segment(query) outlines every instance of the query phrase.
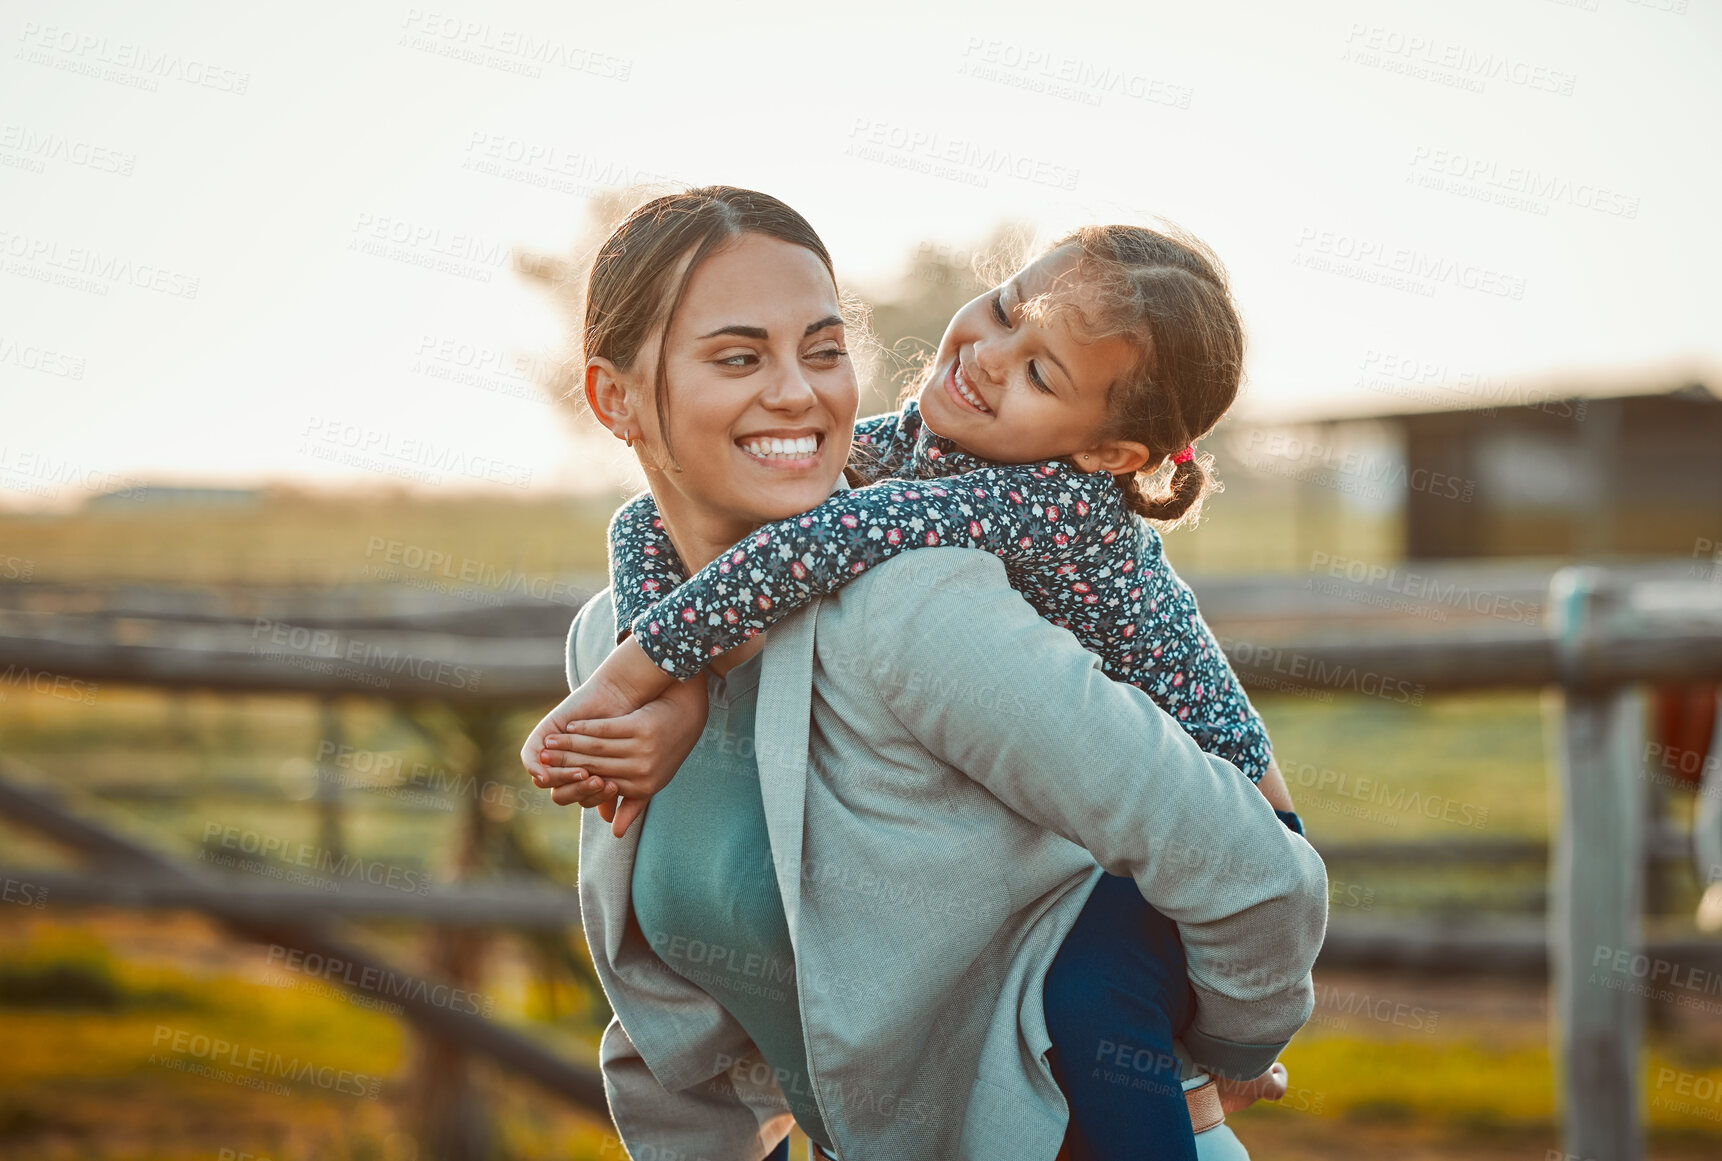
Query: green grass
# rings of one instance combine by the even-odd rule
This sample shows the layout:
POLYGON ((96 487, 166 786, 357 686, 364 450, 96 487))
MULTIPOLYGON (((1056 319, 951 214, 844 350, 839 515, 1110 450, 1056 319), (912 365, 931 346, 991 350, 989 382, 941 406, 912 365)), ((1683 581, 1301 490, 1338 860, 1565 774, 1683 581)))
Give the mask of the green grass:
MULTIPOLYGON (((8 916, 0 926, 0 970, 6 978, 93 967, 107 983, 109 1000, 0 996, 8 1050, 0 1056, 0 1158, 109 1157, 210 1158, 223 1148, 258 1152, 275 1160, 375 1161, 402 1157, 402 1134, 411 1131, 412 1038, 392 1019, 306 988, 284 987, 262 950, 227 944, 192 920, 175 920, 153 936, 136 917, 79 920, 8 916), (215 1041, 227 1041, 225 1074, 242 1076, 251 1050, 364 1078, 355 1091, 330 1091, 305 1078, 278 1091, 260 1091, 178 1066, 216 1057, 215 1041)), ((1311 1024, 1285 1056, 1293 1084, 1286 1100, 1233 1116, 1234 1128, 1259 1157, 1429 1156, 1536 1157, 1557 1138, 1558 1113, 1539 989, 1521 984, 1384 981, 1359 976, 1322 979, 1337 999, 1317 1009, 1328 1016, 1361 988, 1371 999, 1434 1009, 1437 1030, 1355 1014, 1311 1024)), ((1702 1092, 1722 1084, 1718 1029, 1701 1022, 1671 1038, 1654 1038, 1641 1070, 1654 1158, 1712 1157, 1718 1135, 1711 1102, 1692 1100, 1677 1108, 1665 1069, 1673 1068, 1702 1092)), ((476 1075, 490 1109, 498 1157, 567 1157, 577 1160, 618 1155, 606 1132, 529 1087, 481 1068, 476 1075)), ((498 947, 486 987, 500 998, 503 1018, 517 1023, 527 1005, 516 959, 498 947)), ((559 1051, 591 1058, 590 1037, 559 1040, 559 1051)))
MULTIPOLYGON (((1499 1010, 1458 1015, 1455 1026, 1439 1037, 1387 1027, 1362 1019, 1342 1033, 1326 1033, 1318 1022, 1305 1030, 1284 1056, 1292 1087, 1283 1105, 1262 1104, 1233 1117, 1235 1130, 1252 1146, 1265 1145, 1263 1156, 1278 1156, 1270 1143, 1289 1118, 1326 1122, 1335 1142, 1362 1128, 1391 1127, 1407 1138, 1455 1143, 1470 1139, 1552 1142, 1558 1133, 1559 1108, 1545 1025, 1534 1009, 1503 1016, 1499 1010)), ((1679 1080, 1668 1080, 1670 1068, 1695 1092, 1722 1092, 1722 1060, 1713 1037, 1694 1060, 1676 1044, 1654 1042, 1643 1054, 1639 1075, 1646 1125, 1658 1146, 1651 1155, 1710 1156, 1701 1147, 1688 1154, 1689 1147, 1722 1141, 1722 1102, 1674 1097, 1679 1080)), ((1308 1126, 1296 1126, 1293 1136, 1308 1137, 1308 1126)), ((1478 992, 1512 991, 1479 984, 1478 992)))
POLYGON ((1534 692, 1427 697, 1421 706, 1367 698, 1336 698, 1331 704, 1285 696, 1255 698, 1272 737, 1275 753, 1302 815, 1326 838, 1363 841, 1409 838, 1547 838, 1550 808, 1541 695, 1534 692))
MULTIPOLYGON (((67 924, 41 918, 22 926, 9 916, 0 927, 0 970, 8 979, 32 973, 44 978, 96 969, 108 988, 104 1002, 92 1003, 80 992, 51 1000, 0 995, 0 1020, 7 1030, 0 1062, 0 1158, 100 1157, 213 1158, 224 1148, 273 1158, 372 1161, 401 1158, 412 1116, 407 1088, 412 1066, 412 1038, 395 1019, 305 987, 276 986, 283 973, 262 971, 266 951, 240 947, 215 949, 224 965, 200 971, 121 957, 98 939, 103 921, 67 924)), ((501 1156, 591 1158, 608 1155, 602 1126, 567 1113, 557 1101, 511 1079, 501 1080, 478 1070, 501 1156)), ((189 954, 211 956, 213 935, 180 923, 189 954)), ((584 1040, 559 1046, 570 1054, 591 1055, 593 1044, 584 1040)), ((121 924, 120 940, 137 938, 121 924)))

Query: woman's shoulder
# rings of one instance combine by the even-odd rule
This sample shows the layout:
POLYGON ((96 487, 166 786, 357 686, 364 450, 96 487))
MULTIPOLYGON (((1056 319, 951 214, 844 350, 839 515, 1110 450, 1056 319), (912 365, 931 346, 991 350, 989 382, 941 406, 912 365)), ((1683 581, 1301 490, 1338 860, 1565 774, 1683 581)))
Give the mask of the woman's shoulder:
POLYGON ((953 616, 983 621, 988 614, 978 611, 989 593, 1021 604, 1021 599, 1010 584, 1003 562, 991 552, 972 547, 928 547, 890 557, 868 568, 838 592, 822 599, 818 622, 820 636, 846 650, 853 649, 870 654, 911 651, 920 636, 918 629, 953 616))

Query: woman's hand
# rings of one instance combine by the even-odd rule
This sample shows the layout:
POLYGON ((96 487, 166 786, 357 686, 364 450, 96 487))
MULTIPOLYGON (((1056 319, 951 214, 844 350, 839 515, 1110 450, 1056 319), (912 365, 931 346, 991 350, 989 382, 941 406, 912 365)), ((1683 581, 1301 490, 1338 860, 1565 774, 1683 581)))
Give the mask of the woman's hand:
POLYGON ((1285 1095, 1288 1085, 1288 1074, 1283 1064, 1276 1061, 1263 1075, 1247 1081, 1236 1081, 1214 1076, 1223 1111, 1228 1115, 1248 1107, 1258 1100, 1278 1101, 1285 1095))
POLYGON ((540 786, 553 787, 552 798, 558 805, 596 806, 619 838, 643 811, 651 796, 668 784, 701 737, 707 717, 707 690, 703 676, 684 682, 675 682, 657 699, 629 713, 607 719, 570 721, 565 729, 545 734, 540 742, 544 777, 534 777, 540 786))
POLYGON ((592 675, 539 722, 523 745, 521 757, 524 766, 540 786, 547 785, 543 780, 550 768, 545 762, 546 752, 545 739, 552 735, 566 733, 573 724, 585 720, 621 717, 651 702, 677 683, 673 677, 657 668, 631 637, 618 645, 592 675))

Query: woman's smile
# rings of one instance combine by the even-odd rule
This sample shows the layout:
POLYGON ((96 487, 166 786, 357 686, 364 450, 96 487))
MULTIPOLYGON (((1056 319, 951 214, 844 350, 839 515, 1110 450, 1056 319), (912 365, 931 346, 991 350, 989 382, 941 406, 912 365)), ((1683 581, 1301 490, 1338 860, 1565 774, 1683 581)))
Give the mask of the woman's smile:
POLYGON ((752 432, 737 438, 734 444, 752 464, 770 471, 803 471, 818 468, 826 440, 824 432, 810 428, 777 428, 752 432))

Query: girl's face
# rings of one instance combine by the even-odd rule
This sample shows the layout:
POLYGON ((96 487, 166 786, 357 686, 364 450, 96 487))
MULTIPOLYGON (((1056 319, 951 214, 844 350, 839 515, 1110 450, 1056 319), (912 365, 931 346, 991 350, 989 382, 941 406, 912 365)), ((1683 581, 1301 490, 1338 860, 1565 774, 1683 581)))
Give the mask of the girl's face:
POLYGON ((627 386, 632 412, 645 441, 641 457, 660 507, 673 523, 726 546, 761 524, 806 511, 828 499, 848 456, 858 404, 858 385, 847 352, 838 296, 829 273, 813 251, 768 236, 748 233, 705 260, 692 276, 671 325, 667 349, 665 386, 669 447, 681 469, 672 471, 652 394, 659 340, 650 337, 627 386))
POLYGON ((972 454, 1004 463, 1024 463, 1070 456, 1100 446, 1108 423, 1108 387, 1130 370, 1138 354, 1122 335, 1095 339, 1081 333, 1071 311, 1057 310, 1043 321, 1024 316, 1023 301, 1050 290, 1083 313, 1094 304, 1078 279, 1078 255, 1071 247, 1049 253, 1023 269, 1013 280, 965 305, 951 321, 940 344, 932 378, 922 387, 918 402, 927 426, 972 454))

